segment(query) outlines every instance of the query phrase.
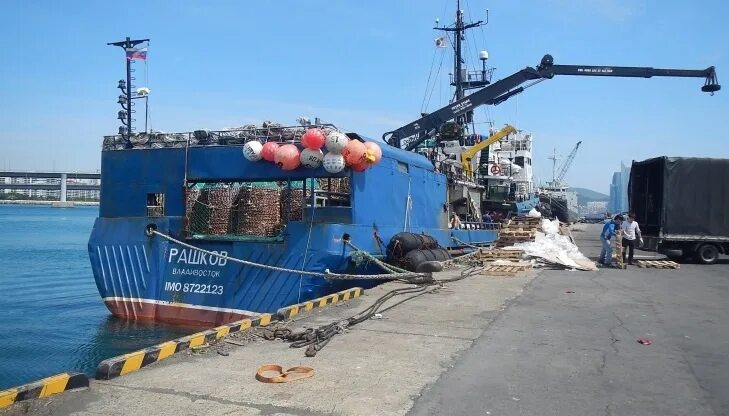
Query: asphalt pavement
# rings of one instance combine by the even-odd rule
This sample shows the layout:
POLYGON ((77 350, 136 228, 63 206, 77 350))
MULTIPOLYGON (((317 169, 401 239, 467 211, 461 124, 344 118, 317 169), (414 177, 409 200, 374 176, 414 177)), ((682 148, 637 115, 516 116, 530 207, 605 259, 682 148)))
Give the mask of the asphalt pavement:
MULTIPOLYGON (((710 266, 686 264, 678 270, 630 269, 602 269, 596 272, 547 270, 516 277, 474 276, 449 283, 435 291, 414 298, 334 338, 316 357, 305 357, 303 351, 289 348, 286 343, 243 337, 244 345, 223 343, 198 353, 181 353, 143 369, 109 381, 92 381, 90 389, 19 404, 0 412, 5 415, 229 415, 541 415, 692 415, 729 415, 729 262, 710 266), (278 363, 286 368, 298 365, 315 367, 315 377, 280 385, 264 384, 253 379, 257 368, 266 363, 278 363), (638 339, 650 340, 650 345, 638 344, 638 339)), ((292 328, 312 327, 346 319, 401 283, 388 283, 366 291, 362 297, 299 316, 284 325, 292 328)), ((596 259, 599 249, 599 226, 586 226, 572 231, 583 252, 596 259)), ((437 275, 445 279, 460 276, 459 269, 450 269, 437 275)))
MULTIPOLYGON (((631 265, 627 270, 603 269, 596 273, 553 271, 544 271, 488 328, 439 380, 424 390, 410 413, 419 415, 729 415, 729 261, 710 266, 685 264, 678 270, 642 269, 631 265), (640 344, 639 339, 649 339, 650 345, 640 344)), ((599 225, 591 225, 573 234, 583 252, 594 259, 599 253, 599 225)))

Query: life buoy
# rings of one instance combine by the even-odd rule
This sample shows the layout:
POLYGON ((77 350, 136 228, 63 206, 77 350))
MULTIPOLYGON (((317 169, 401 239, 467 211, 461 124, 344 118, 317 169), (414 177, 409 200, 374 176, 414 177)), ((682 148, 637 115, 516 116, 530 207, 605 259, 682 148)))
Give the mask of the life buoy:
POLYGON ((497 165, 495 164, 491 166, 490 171, 493 175, 499 175, 501 172, 501 168, 497 165))

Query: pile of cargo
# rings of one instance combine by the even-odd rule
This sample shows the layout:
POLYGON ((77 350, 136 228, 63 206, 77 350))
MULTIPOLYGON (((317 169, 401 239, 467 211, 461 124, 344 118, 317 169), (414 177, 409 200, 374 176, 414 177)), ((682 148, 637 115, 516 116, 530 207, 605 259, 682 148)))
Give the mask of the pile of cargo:
POLYGON ((499 238, 496 244, 496 248, 511 246, 515 244, 527 242, 535 240, 536 234, 541 225, 541 218, 528 217, 524 216, 519 216, 511 219, 505 224, 502 227, 499 233, 499 238))
POLYGON ((255 186, 244 186, 239 190, 232 212, 232 216, 234 220, 234 225, 232 234, 239 235, 258 236, 271 237, 279 234, 282 226, 282 221, 281 210, 272 208, 281 206, 282 193, 280 189, 255 186))
POLYGON ((299 126, 285 127, 278 123, 266 121, 259 126, 253 125, 246 125, 239 127, 216 131, 204 130, 196 130, 191 132, 177 133, 151 132, 137 133, 128 137, 124 135, 115 135, 105 136, 103 142, 103 150, 170 148, 203 145, 243 145, 250 140, 288 142, 299 141, 306 131, 305 127, 299 126))
POLYGON ((303 217, 304 195, 303 189, 299 188, 284 188, 281 193, 280 202, 280 207, 281 217, 284 223, 291 221, 301 221, 303 217))
POLYGON ((187 189, 185 196, 186 216, 186 233, 191 236, 249 236, 272 237, 280 234, 283 225, 289 221, 301 221, 303 216, 304 192, 301 187, 282 188, 274 181, 264 183, 231 184, 197 187, 193 186, 187 189))

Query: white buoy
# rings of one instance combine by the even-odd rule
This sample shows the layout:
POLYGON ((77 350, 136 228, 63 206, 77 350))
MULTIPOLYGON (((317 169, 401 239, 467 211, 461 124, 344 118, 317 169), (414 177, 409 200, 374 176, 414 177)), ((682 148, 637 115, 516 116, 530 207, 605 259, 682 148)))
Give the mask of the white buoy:
POLYGON ((345 162, 344 158, 341 154, 333 153, 327 153, 323 159, 323 166, 326 171, 330 173, 337 173, 342 171, 345 167, 345 162))
POLYGON ((261 153, 263 146, 259 141, 255 140, 246 143, 243 148, 243 152, 244 156, 247 160, 255 162, 261 160, 261 153))
POLYGON ((341 154, 342 151, 346 146, 349 141, 346 135, 336 130, 332 130, 326 134, 326 147, 328 151, 337 154, 341 154))
POLYGON ((323 152, 319 149, 314 149, 306 148, 301 151, 300 160, 302 165, 308 168, 314 169, 319 168, 322 164, 324 157, 323 152))

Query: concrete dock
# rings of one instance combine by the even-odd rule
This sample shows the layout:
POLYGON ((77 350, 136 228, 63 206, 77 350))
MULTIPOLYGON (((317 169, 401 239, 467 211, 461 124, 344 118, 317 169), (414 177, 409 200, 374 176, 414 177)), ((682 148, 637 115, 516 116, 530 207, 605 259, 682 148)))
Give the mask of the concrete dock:
MULTIPOLYGON (((280 341, 251 340, 243 346, 224 343, 222 356, 214 347, 201 354, 181 354, 133 373, 108 381, 94 381, 89 389, 13 406, 1 414, 78 415, 203 415, 404 415, 729 415, 729 325, 729 275, 726 262, 712 266, 682 265, 680 270, 630 269, 602 269, 597 272, 544 270, 521 277, 495 277, 475 276, 449 284, 435 293, 419 296, 335 337, 315 358, 305 358, 303 349, 292 349, 280 341), (316 376, 284 384, 263 384, 254 379, 256 368, 269 363, 290 367, 300 365, 314 367, 316 376), (639 345, 638 338, 650 338, 652 345, 639 345)), ((324 324, 353 315, 399 283, 389 283, 366 292, 364 296, 299 317, 288 326, 292 328, 324 324)), ((599 249, 597 225, 573 234, 585 254, 594 257, 599 249)), ((457 270, 445 271, 442 277, 457 275, 457 270)))

